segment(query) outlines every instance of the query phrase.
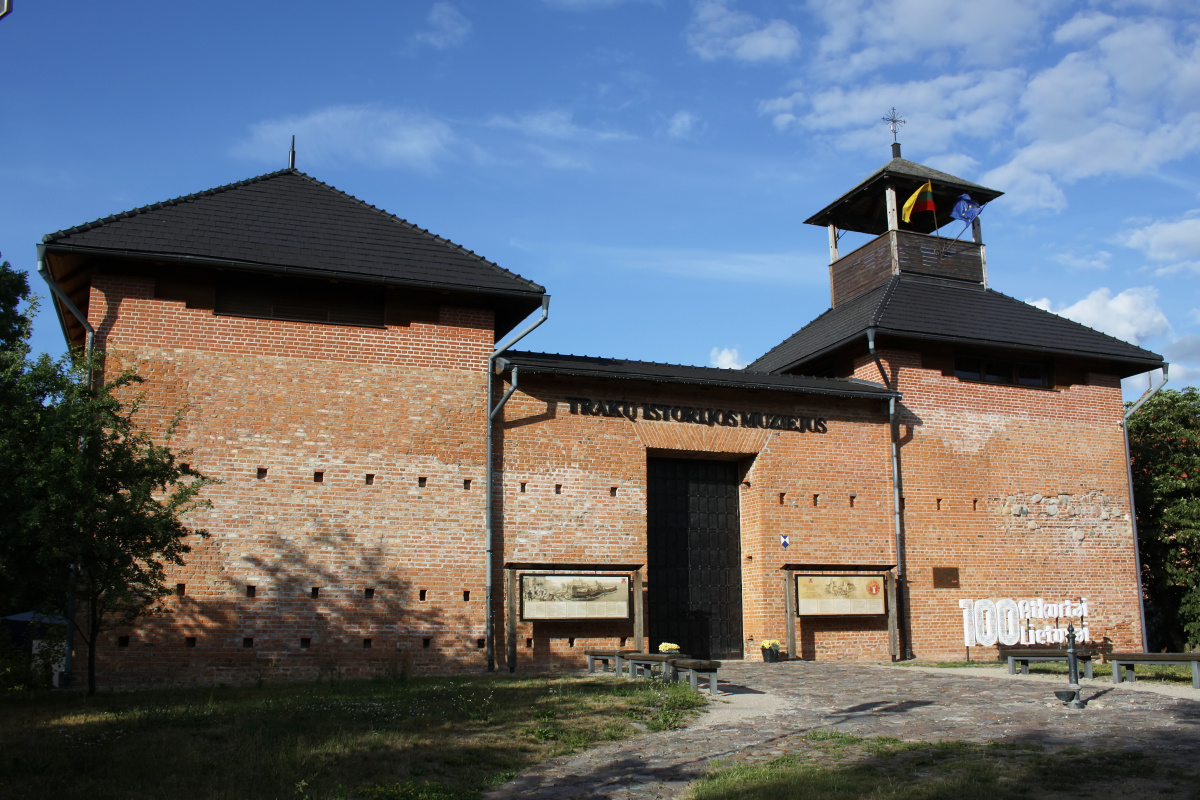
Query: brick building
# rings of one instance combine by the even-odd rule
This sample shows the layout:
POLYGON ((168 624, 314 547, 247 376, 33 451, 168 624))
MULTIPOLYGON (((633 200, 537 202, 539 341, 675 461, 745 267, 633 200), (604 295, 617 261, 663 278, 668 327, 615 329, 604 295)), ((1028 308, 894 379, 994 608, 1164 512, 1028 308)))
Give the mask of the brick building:
POLYGON ((581 664, 583 649, 678 643, 693 654, 738 659, 773 637, 803 659, 961 658, 966 646, 994 655, 996 642, 1053 640, 1069 618, 1087 624, 1092 640, 1127 650, 1141 640, 1136 560, 1121 422, 1120 378, 1163 366, 1161 357, 989 290, 979 222, 972 243, 938 238, 930 214, 901 222, 896 201, 930 180, 938 209, 965 192, 984 204, 1000 194, 902 159, 889 163, 808 221, 830 229, 832 308, 742 371, 517 351, 506 345, 547 317, 545 289, 445 240, 291 169, 116 215, 44 237, 38 264, 57 288, 56 306, 69 342, 103 349, 107 371, 133 365, 147 380, 143 423, 161 431, 181 411, 174 442, 199 470, 222 481, 207 490, 214 507, 190 522, 211 532, 170 579, 180 587, 163 614, 113 634, 99 661, 105 680, 231 680, 415 670, 529 669, 581 664), (840 231, 874 237, 844 257, 837 252, 840 231))

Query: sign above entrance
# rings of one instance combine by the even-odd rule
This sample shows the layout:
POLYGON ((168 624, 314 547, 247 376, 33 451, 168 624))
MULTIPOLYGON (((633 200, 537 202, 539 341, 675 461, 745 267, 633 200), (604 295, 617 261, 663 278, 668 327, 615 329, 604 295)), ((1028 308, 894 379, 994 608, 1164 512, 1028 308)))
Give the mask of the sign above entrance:
POLYGON ((884 595, 884 575, 831 575, 827 573, 820 574, 796 574, 797 616, 820 615, 881 615, 886 613, 884 595))
POLYGON ((757 411, 734 410, 671 405, 645 402, 639 403, 622 400, 598 400, 576 397, 566 397, 571 414, 592 416, 621 417, 634 421, 640 418, 649 421, 667 421, 719 426, 797 431, 823 434, 828 432, 827 419, 821 418, 766 413, 757 411))

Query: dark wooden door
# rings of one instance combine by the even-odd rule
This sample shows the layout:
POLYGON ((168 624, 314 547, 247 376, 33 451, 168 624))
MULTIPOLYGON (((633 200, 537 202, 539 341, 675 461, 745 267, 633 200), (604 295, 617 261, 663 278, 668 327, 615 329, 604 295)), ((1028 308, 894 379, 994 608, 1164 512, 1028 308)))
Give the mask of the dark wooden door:
POLYGON ((658 458, 648 459, 647 531, 648 535, 648 616, 650 641, 653 648, 663 641, 678 643, 686 654, 703 658, 741 658, 743 653, 738 466, 732 462, 658 458))

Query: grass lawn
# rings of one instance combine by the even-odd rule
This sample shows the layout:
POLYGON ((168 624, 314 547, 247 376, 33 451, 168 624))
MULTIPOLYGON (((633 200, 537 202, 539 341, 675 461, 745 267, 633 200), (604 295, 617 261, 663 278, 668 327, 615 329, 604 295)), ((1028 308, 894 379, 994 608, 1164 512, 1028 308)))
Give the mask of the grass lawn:
POLYGON ((707 700, 685 685, 595 678, 493 676, 338 682, 242 688, 180 689, 103 693, 90 699, 72 692, 0 695, 0 798, 122 798, 348 798, 438 800, 470 798, 545 759, 600 741, 621 739, 643 729, 660 730, 679 726, 707 700))
POLYGON ((795 753, 754 765, 720 765, 692 787, 691 800, 782 800, 786 798, 934 800, 1070 797, 1196 797, 1196 773, 1140 752, 1065 747, 1054 750, 1036 745, 981 745, 958 742, 908 743, 889 738, 862 738, 820 729, 791 741, 795 753))

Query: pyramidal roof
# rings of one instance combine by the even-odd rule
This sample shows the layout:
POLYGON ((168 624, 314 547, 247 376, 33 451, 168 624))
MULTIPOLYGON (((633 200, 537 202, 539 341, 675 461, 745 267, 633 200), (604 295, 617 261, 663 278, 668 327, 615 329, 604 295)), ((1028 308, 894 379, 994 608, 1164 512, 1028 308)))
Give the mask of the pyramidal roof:
POLYGON ((42 237, 48 251, 133 258, 176 260, 253 270, 290 273, 494 295, 541 297, 544 288, 446 239, 344 193, 295 169, 287 169, 128 211, 42 237))
POLYGON ((901 274, 876 289, 829 310, 749 365, 749 369, 764 372, 790 372, 855 342, 865 351, 867 330, 872 328, 881 334, 983 347, 998 347, 1035 353, 1079 357, 1109 364, 1114 373, 1126 376, 1162 367, 1162 356, 982 286, 901 274))
MULTIPOLYGON (((939 208, 951 209, 959 194, 966 193, 982 206, 1004 193, 897 156, 820 211, 805 220, 806 224, 824 226, 832 224, 841 229, 877 235, 887 230, 886 204, 884 190, 888 184, 895 189, 900 203, 926 182, 931 182, 935 201, 939 208)), ((904 228, 929 232, 928 225, 915 223, 904 228)))

